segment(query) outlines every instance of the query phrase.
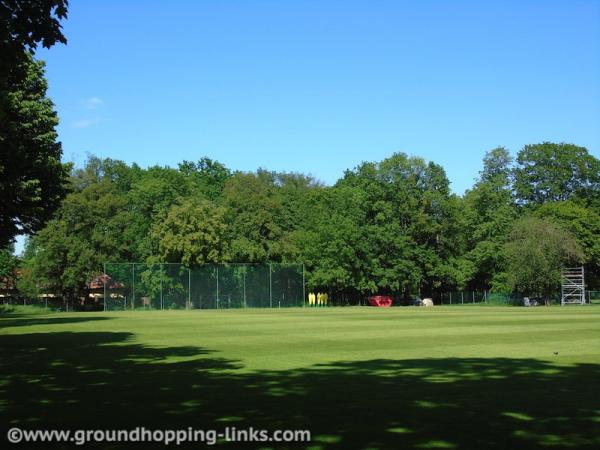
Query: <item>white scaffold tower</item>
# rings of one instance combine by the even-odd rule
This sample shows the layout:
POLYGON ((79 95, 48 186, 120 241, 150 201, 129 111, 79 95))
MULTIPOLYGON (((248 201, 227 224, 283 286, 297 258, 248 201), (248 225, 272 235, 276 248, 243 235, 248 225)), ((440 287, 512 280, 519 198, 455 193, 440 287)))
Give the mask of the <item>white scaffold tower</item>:
POLYGON ((581 267, 563 268, 561 271, 561 305, 576 304, 585 304, 585 291, 584 268, 582 265, 581 267))

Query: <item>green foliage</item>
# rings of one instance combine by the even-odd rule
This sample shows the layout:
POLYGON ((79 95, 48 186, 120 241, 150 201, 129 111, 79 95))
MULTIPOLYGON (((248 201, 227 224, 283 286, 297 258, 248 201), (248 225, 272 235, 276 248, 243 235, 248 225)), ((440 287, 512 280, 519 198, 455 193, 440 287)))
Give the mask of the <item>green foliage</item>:
POLYGON ((0 249, 0 285, 8 283, 12 281, 16 280, 16 270, 18 266, 19 262, 17 257, 13 254, 15 246, 11 245, 4 249, 0 249))
POLYGON ((106 181, 114 184, 118 191, 125 193, 130 190, 134 180, 141 172, 138 166, 134 164, 131 168, 122 161, 108 158, 102 159, 91 154, 88 158, 84 167, 73 170, 71 176, 71 185, 74 190, 80 191, 94 184, 106 181))
POLYGON ((40 287, 48 291, 70 297, 81 295, 88 281, 102 271, 102 266, 105 261, 126 260, 131 258, 132 243, 127 240, 127 230, 131 221, 131 215, 128 210, 126 198, 118 195, 113 185, 106 181, 86 187, 83 191, 70 194, 66 199, 54 219, 36 236, 28 242, 27 259, 40 287))
POLYGON ((21 64, 24 76, 10 76, 0 83, 0 199, 0 248, 10 244, 18 233, 31 234, 40 230, 60 203, 66 192, 66 183, 70 166, 60 162, 62 151, 55 129, 58 120, 53 103, 46 97, 47 83, 44 77, 44 64, 27 56, 21 64))
POLYGON ((515 189, 521 203, 539 205, 547 202, 568 200, 574 198, 584 199, 588 201, 599 198, 600 190, 600 161, 589 153, 587 149, 570 144, 545 142, 537 145, 526 145, 519 153, 517 157, 517 166, 514 171, 515 183, 515 189))
POLYGON ((478 289, 488 289, 492 285, 492 281, 496 276, 496 289, 498 285, 498 273, 502 271, 504 264, 502 248, 514 221, 517 217, 517 212, 511 190, 510 175, 512 159, 506 149, 499 147, 488 152, 484 158, 484 166, 479 179, 471 190, 467 191, 464 197, 464 211, 467 251, 464 256, 465 279, 469 280, 472 287, 478 289))
POLYGON ((346 186, 340 186, 328 191, 320 208, 310 211, 315 220, 311 229, 304 234, 302 243, 304 260, 308 265, 309 269, 308 281, 309 287, 313 289, 325 286, 344 295, 349 293, 343 291, 359 291, 371 288, 362 277, 365 267, 365 243, 360 225, 364 221, 365 215, 362 206, 364 202, 363 192, 346 186))
POLYGON ((57 43, 66 43, 66 39, 61 30, 60 20, 65 19, 67 15, 68 0, 29 0, 25 1, 11 0, 0 0, 0 56, 0 86, 10 72, 19 72, 21 64, 25 61, 29 53, 34 51, 41 42, 42 47, 49 48, 57 43))
POLYGON ((313 284, 354 290, 362 294, 381 292, 401 294, 421 287, 426 290, 454 284, 454 268, 451 259, 458 231, 454 217, 457 212, 456 203, 450 194, 448 181, 442 168, 437 165, 399 153, 379 163, 364 163, 352 171, 347 171, 343 179, 333 188, 327 209, 330 215, 315 231, 315 250, 313 257, 314 275, 310 278, 313 284))
POLYGON ((588 285, 596 285, 600 279, 600 214, 597 209, 586 207, 573 201, 565 201, 561 202, 546 203, 536 210, 534 214, 538 217, 547 219, 559 225, 574 236, 583 252, 586 265, 586 278, 588 285))
POLYGON ((551 295, 557 291, 560 285, 560 269, 565 265, 582 263, 584 255, 575 238, 570 234, 551 222, 534 217, 525 217, 516 221, 510 234, 510 239, 505 247, 507 262, 507 272, 508 282, 513 291, 541 297, 548 301, 551 295))
POLYGON ((202 157, 197 163, 185 161, 179 165, 179 171, 186 176, 191 178, 194 186, 202 196, 214 201, 219 197, 224 187, 225 183, 231 176, 231 171, 222 164, 207 157, 202 157))
POLYGON ((196 265, 224 261, 227 256, 227 248, 225 239, 226 227, 224 220, 225 210, 206 200, 184 199, 178 199, 174 205, 165 213, 159 219, 152 229, 151 238, 158 243, 158 255, 163 262, 180 262, 186 265, 196 265))
POLYGON ((43 63, 33 59, 32 54, 40 42, 46 49, 58 42, 67 43, 61 32, 60 20, 66 18, 68 1, 64 0, 34 0, 23 2, 11 0, 0 0, 0 199, 0 248, 6 247, 19 233, 30 234, 39 230, 58 206, 65 193, 65 183, 69 167, 60 163, 61 149, 55 130, 58 120, 51 101, 46 96, 47 85, 44 75, 43 63))
POLYGON ((25 266, 22 267, 18 278, 16 284, 17 289, 20 295, 28 299, 32 300, 36 300, 41 293, 37 283, 36 277, 33 271, 30 267, 25 266))
POLYGON ((283 208, 282 199, 278 196, 273 174, 266 171, 259 171, 255 174, 251 173, 236 173, 226 182, 223 192, 222 204, 226 209, 225 221, 228 223, 231 261, 240 262, 251 262, 282 261, 282 247, 284 232, 280 220, 283 215, 283 208))

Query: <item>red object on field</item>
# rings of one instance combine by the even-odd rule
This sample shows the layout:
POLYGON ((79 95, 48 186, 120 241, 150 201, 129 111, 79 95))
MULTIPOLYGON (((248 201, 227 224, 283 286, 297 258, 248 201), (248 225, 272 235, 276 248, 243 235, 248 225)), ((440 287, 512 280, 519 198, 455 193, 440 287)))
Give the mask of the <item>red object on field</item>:
POLYGON ((368 298, 369 306, 384 307, 390 307, 392 304, 393 299, 389 296, 383 296, 380 295, 376 296, 372 296, 368 298))

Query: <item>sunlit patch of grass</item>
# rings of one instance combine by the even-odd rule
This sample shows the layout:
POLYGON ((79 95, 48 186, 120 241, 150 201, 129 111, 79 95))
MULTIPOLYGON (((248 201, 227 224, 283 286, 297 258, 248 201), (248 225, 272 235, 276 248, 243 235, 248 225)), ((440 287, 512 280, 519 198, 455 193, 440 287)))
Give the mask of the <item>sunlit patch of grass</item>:
POLYGON ((313 441, 323 443, 327 443, 331 444, 340 442, 341 441, 341 437, 337 435, 324 434, 320 434, 313 437, 312 438, 313 441))
POLYGON ((227 417, 222 417, 216 420, 218 422, 227 422, 225 423, 232 422, 237 422, 242 421, 245 419, 243 417, 235 416, 225 416, 227 417))
MULTIPOLYGON (((580 435, 570 434, 556 435, 558 434, 545 433, 523 430, 516 430, 513 434, 518 437, 537 443, 538 445, 551 447, 558 446, 572 448, 581 448, 590 444, 587 439, 583 439, 580 435)), ((600 446, 600 437, 592 436, 592 439, 600 446)))
POLYGON ((415 405, 421 408, 436 408, 438 405, 436 403, 428 401, 418 400, 416 402, 415 400, 415 405))
POLYGON ((425 449, 446 448, 457 448, 457 445, 453 443, 447 441, 441 440, 431 440, 429 441, 424 443, 418 444, 414 447, 419 448, 425 449))
POLYGON ((385 431, 387 431, 391 433, 404 434, 410 433, 414 432, 410 429, 405 427, 391 427, 393 428, 389 428, 385 431))
POLYGON ((534 418, 526 414, 517 412, 505 412, 501 415, 508 417, 523 421, 531 421, 535 420, 534 418))

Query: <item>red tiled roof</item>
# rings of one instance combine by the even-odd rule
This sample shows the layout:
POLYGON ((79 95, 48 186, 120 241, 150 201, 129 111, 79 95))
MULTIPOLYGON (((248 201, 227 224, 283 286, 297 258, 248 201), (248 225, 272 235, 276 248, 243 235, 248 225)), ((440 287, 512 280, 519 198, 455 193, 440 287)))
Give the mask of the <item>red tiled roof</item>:
POLYGON ((111 277, 106 274, 101 274, 92 279, 88 285, 88 289, 103 289, 105 284, 108 289, 120 289, 124 287, 123 283, 117 281, 112 279, 111 277))

